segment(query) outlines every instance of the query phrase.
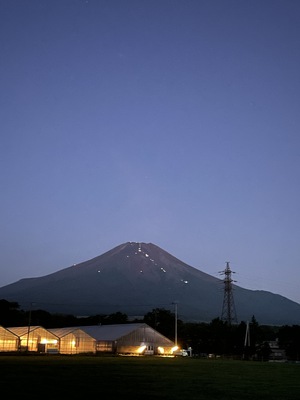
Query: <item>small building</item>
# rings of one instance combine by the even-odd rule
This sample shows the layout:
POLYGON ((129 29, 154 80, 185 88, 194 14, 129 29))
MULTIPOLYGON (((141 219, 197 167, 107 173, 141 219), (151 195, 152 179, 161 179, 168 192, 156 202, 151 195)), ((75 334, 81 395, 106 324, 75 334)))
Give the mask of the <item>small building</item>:
POLYGON ((144 323, 130 323, 128 324, 102 325, 90 326, 81 326, 80 328, 96 340, 96 353, 103 353, 128 354, 145 355, 152 355, 156 354, 165 355, 172 355, 175 349, 175 343, 144 323))
POLYGON ((287 361, 286 353, 285 350, 280 348, 279 345, 278 340, 273 340, 275 341, 270 341, 268 342, 270 350, 269 361, 278 362, 283 362, 287 361))
POLYGON ((68 354, 91 353, 96 353, 96 340, 88 334, 81 329, 74 327, 69 328, 61 328, 49 329, 49 332, 53 333, 59 340, 59 346, 58 350, 60 354, 68 354))
POLYGON ((17 351, 19 347, 19 339, 17 335, 11 332, 7 329, 1 326, 0 327, 0 352, 17 351))
POLYGON ((18 350, 22 351, 26 351, 43 353, 54 352, 58 352, 59 341, 57 336, 52 333, 44 328, 40 326, 27 326, 23 327, 15 327, 7 328, 10 332, 17 336, 19 341, 19 346, 18 350))

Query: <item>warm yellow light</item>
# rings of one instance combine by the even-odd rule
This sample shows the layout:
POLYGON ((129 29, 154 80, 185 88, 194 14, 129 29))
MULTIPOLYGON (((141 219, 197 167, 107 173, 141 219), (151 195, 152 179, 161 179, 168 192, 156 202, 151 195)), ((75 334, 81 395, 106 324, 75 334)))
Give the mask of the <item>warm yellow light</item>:
POLYGON ((162 347, 158 347, 158 351, 160 354, 164 354, 164 348, 162 347))
POLYGON ((56 339, 52 339, 42 338, 40 342, 42 344, 57 344, 57 340, 56 339))
POLYGON ((140 346, 137 350, 138 353, 142 353, 146 348, 146 345, 142 345, 144 346, 140 346))
POLYGON ((75 346, 76 345, 76 341, 74 339, 71 343, 72 346, 75 346))
POLYGON ((176 351, 177 349, 178 351, 178 346, 174 346, 171 350, 172 353, 176 351))

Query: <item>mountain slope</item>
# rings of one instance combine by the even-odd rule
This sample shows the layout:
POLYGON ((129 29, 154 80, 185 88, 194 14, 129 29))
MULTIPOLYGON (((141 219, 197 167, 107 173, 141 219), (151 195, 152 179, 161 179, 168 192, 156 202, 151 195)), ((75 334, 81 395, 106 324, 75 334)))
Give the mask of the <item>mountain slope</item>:
MULTIPOLYGON (((155 308, 164 308, 174 311, 174 302, 178 304, 178 317, 185 321, 210 321, 214 318, 220 317, 223 301, 223 281, 186 264, 157 246, 153 244, 127 242, 116 247, 102 255, 43 277, 24 279, 12 284, 0 288, 0 297, 10 301, 17 301, 23 309, 27 309, 31 306, 51 312, 66 313, 77 315, 109 314, 119 311, 131 316, 137 315, 141 316, 155 308)), ((238 320, 250 320, 253 314, 259 323, 279 325, 300 323, 300 305, 284 297, 264 291, 253 291, 234 286, 234 297, 238 320)))

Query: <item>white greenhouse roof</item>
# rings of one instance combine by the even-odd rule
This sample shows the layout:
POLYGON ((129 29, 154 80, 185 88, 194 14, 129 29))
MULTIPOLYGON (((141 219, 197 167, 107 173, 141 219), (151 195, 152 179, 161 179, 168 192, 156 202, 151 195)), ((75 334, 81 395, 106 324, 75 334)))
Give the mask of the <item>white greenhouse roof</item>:
POLYGON ((4 338, 10 337, 15 338, 19 337, 14 333, 8 329, 1 326, 0 327, 0 337, 1 339, 4 338))
POLYGON ((19 337, 20 337, 28 333, 28 328, 29 330, 29 332, 33 332, 34 330, 39 329, 46 330, 46 329, 40 326, 33 326, 27 327, 29 326, 24 326, 22 327, 12 327, 6 328, 10 331, 19 337))
POLYGON ((119 339, 124 336, 140 328, 153 329, 145 323, 134 323, 132 324, 124 324, 106 325, 84 326, 78 327, 83 330, 88 334, 97 340, 102 340, 111 341, 119 339))
POLYGON ((49 331, 58 337, 62 338, 63 337, 71 333, 75 335, 79 333, 87 336, 91 336, 89 334, 82 329, 78 327, 67 327, 63 328, 56 328, 48 329, 48 331, 49 331))
POLYGON ((28 334, 28 327, 31 333, 36 330, 42 330, 47 332, 51 335, 61 338, 71 333, 75 335, 88 335, 93 339, 97 341, 114 341, 119 340, 125 336, 130 334, 135 331, 143 329, 147 330, 148 334, 151 332, 165 340, 171 343, 172 341, 161 334, 148 325, 144 323, 128 323, 124 324, 102 325, 81 326, 58 328, 46 329, 40 326, 29 326, 5 328, 10 332, 19 337, 21 337, 28 334))

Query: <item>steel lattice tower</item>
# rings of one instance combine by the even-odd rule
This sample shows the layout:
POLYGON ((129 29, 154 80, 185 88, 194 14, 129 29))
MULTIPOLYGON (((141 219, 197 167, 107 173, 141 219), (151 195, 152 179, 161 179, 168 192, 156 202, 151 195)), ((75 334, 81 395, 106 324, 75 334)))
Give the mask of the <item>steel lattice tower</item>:
POLYGON ((224 281, 223 279, 224 287, 224 295, 222 311, 221 319, 226 322, 230 325, 234 322, 237 322, 237 318, 234 301, 233 293, 232 282, 235 282, 231 277, 232 272, 229 266, 229 262, 226 262, 226 266, 225 270, 219 273, 224 275, 224 281))

